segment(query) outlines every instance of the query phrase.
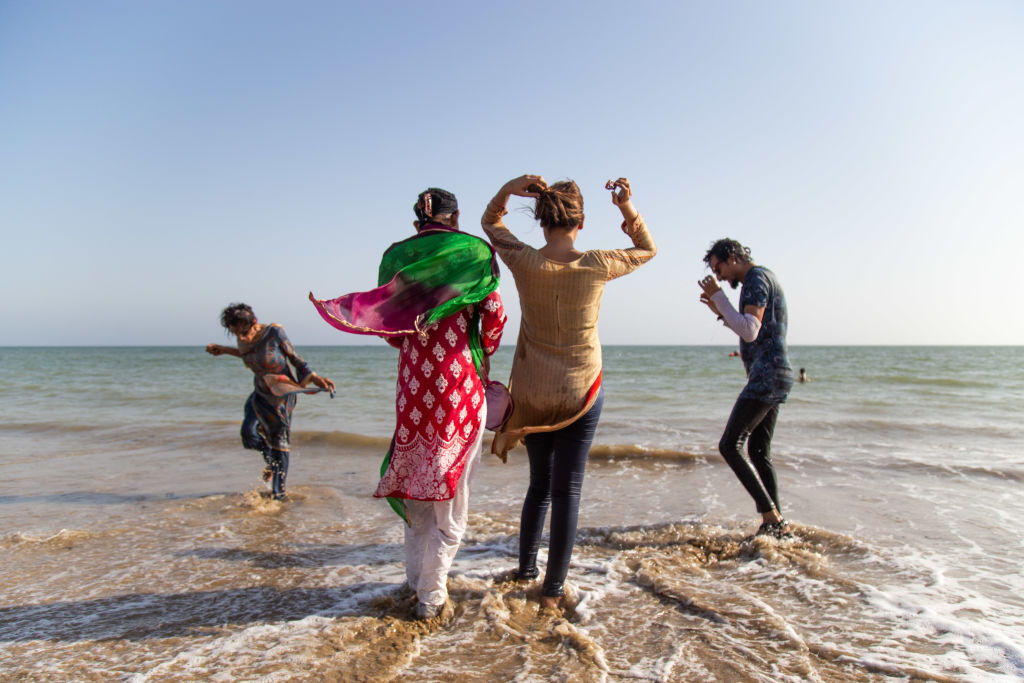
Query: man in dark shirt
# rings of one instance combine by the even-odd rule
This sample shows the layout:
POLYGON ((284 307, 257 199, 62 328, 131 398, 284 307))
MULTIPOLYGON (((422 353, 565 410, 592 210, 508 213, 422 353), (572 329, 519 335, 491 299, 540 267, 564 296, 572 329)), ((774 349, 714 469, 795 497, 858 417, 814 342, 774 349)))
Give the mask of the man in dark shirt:
POLYGON ((763 521, 757 533, 782 538, 791 535, 780 511, 776 477, 770 453, 771 441, 780 406, 786 399, 793 383, 793 374, 787 358, 786 345, 787 311, 783 290, 773 272, 752 262, 749 248, 728 238, 716 241, 702 259, 714 274, 699 281, 702 292, 700 299, 731 329, 740 336, 740 351, 748 381, 737 400, 719 444, 719 450, 755 502, 763 521), (734 289, 743 284, 737 312, 715 279, 728 282, 734 289), (748 445, 749 463, 741 453, 745 441, 748 445))

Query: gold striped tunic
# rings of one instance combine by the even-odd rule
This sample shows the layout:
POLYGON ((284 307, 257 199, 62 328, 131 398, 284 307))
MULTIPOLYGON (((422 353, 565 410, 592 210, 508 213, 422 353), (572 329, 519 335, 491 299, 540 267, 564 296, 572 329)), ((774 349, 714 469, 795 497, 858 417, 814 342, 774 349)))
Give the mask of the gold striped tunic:
POLYGON ((628 274, 651 259, 656 253, 656 246, 641 216, 637 216, 625 230, 635 246, 625 249, 585 251, 576 261, 565 263, 549 260, 536 249, 518 240, 502 222, 503 208, 491 204, 483 215, 482 226, 499 256, 513 275, 519 295, 522 316, 509 385, 514 405, 513 414, 494 440, 492 451, 504 460, 508 450, 515 446, 529 433, 558 430, 571 424, 591 408, 599 390, 602 365, 601 348, 598 336, 598 319, 604 286, 610 280, 628 274))

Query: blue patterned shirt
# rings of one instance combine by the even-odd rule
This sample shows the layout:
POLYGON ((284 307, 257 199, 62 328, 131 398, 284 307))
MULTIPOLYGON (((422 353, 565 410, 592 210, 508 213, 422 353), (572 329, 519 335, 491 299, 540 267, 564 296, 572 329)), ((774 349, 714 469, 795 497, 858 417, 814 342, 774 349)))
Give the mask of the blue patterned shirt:
POLYGON ((758 336, 753 342, 740 341, 740 352, 746 370, 748 381, 739 398, 754 399, 769 403, 784 403, 793 384, 793 373, 787 357, 786 338, 788 317, 784 293, 774 273, 762 266, 753 266, 743 280, 739 309, 742 314, 747 305, 765 308, 758 336))

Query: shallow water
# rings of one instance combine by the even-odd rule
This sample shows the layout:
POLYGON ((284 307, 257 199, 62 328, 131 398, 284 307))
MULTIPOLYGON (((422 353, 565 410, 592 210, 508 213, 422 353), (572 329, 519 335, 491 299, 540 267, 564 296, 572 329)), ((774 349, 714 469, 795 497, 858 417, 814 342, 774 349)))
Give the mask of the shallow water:
MULTIPOLYGON (((1024 552, 1020 407, 1024 392, 1022 349, 794 348, 791 355, 816 381, 796 386, 776 431, 775 454, 786 515, 794 522, 795 540, 750 538, 757 523, 753 505, 715 451, 718 436, 742 382, 741 366, 721 348, 612 347, 605 350, 606 407, 584 488, 580 536, 570 572, 571 605, 562 616, 537 610, 536 587, 506 580, 515 563, 519 509, 528 479, 524 456, 516 450, 506 465, 487 455, 474 483, 469 531, 450 577, 451 605, 443 619, 414 623, 402 565, 402 526, 385 504, 369 497, 393 421, 394 353, 387 348, 300 348, 315 367, 344 387, 338 398, 300 397, 288 502, 266 499, 257 455, 239 448, 236 429, 251 377, 237 361, 207 358, 199 349, 0 349, 0 562, 0 672, 6 680, 435 680, 864 681, 897 677, 930 680, 1017 680, 1024 677, 1024 552)), ((502 351, 493 374, 507 373, 509 355, 502 351)))

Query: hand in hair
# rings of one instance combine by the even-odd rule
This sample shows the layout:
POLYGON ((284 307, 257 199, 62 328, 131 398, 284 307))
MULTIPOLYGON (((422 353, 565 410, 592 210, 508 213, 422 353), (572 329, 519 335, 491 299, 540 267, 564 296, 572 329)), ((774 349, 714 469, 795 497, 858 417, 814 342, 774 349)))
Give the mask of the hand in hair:
POLYGON ((614 181, 610 180, 606 182, 605 189, 612 191, 612 203, 617 206, 621 206, 624 203, 630 200, 632 194, 630 184, 627 178, 621 177, 614 181), (618 188, 618 192, 614 191, 618 188))
POLYGON ((547 189, 548 185, 542 176, 526 174, 507 182, 498 193, 504 195, 512 195, 526 197, 537 197, 541 191, 547 189))

